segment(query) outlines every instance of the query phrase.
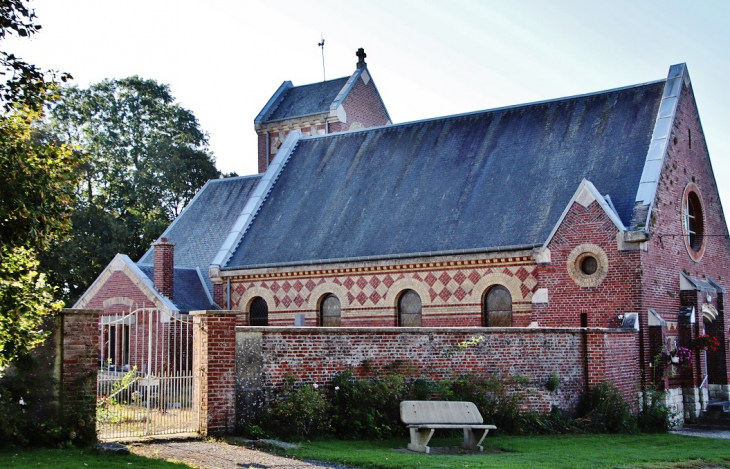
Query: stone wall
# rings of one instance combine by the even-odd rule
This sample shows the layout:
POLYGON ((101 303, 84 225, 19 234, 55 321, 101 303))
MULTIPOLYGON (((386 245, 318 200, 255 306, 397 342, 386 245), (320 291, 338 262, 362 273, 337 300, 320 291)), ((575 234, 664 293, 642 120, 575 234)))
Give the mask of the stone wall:
MULTIPOLYGON (((65 310, 60 314, 46 317, 42 328, 51 333, 44 343, 6 368, 0 382, 12 394, 24 389, 28 392, 15 397, 23 408, 23 417, 46 428, 35 427, 32 436, 37 444, 59 443, 58 438, 68 438, 75 442, 86 443, 94 441, 96 437, 96 377, 98 362, 98 320, 101 310, 65 310)), ((22 424, 18 421, 17 428, 22 428, 22 424)), ((9 396, 3 396, 6 401, 9 396)))
POLYGON ((591 385, 606 380, 614 382, 630 403, 635 404, 639 369, 636 357, 637 333, 607 329, 465 328, 317 328, 237 327, 237 391, 239 402, 256 402, 254 394, 280 387, 288 375, 294 375, 305 382, 327 384, 337 373, 350 369, 359 377, 377 376, 395 362, 407 365, 414 375, 436 380, 442 380, 470 374, 485 375, 501 374, 525 377, 530 382, 523 390, 527 408, 545 413, 555 406, 569 411, 575 409, 580 395, 586 390, 586 378, 591 385), (560 386, 552 393, 544 387, 553 372, 560 376, 560 386), (480 337, 476 344, 465 348, 457 347, 461 342, 480 337), (586 360, 585 343, 589 344, 590 366, 586 360))

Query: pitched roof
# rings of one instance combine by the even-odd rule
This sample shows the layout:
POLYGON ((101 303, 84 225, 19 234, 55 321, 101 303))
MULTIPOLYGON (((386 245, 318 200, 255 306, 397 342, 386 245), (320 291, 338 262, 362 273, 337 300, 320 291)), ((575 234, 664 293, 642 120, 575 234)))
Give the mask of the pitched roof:
MULTIPOLYGON (((164 232, 160 237, 166 237, 170 242, 175 243, 174 260, 175 267, 198 267, 205 273, 204 278, 210 293, 213 287, 207 274, 209 265, 238 217, 250 194, 261 179, 261 175, 211 180, 204 186, 182 212, 164 232)), ((140 259, 139 264, 153 265, 153 248, 150 248, 140 259)))
MULTIPOLYGON (((187 312, 191 311, 217 309, 206 292, 203 278, 198 268, 183 268, 175 267, 173 275, 173 294, 172 301, 177 307, 180 312, 187 312)), ((153 279, 153 265, 138 265, 140 270, 150 279, 153 279)))
POLYGON ((370 257, 393 257, 425 253, 540 245, 545 241, 583 178, 591 181, 602 194, 609 194, 620 220, 628 226, 666 80, 569 98, 346 133, 300 139, 261 207, 224 268, 311 263, 370 257))
POLYGON ((312 84, 293 87, 290 82, 285 82, 272 97, 256 119, 255 123, 262 123, 318 114, 329 113, 331 105, 350 78, 349 76, 312 84))

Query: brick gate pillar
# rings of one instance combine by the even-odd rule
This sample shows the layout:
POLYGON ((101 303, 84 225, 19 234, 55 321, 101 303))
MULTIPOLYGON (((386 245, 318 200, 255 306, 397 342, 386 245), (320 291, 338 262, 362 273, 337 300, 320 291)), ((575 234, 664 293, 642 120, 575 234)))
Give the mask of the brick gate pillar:
POLYGON ((60 391, 62 414, 66 417, 74 414, 78 420, 88 421, 86 425, 92 442, 95 437, 95 429, 97 374, 99 366, 99 318, 103 310, 87 309, 64 309, 60 315, 61 329, 60 369, 58 374, 60 378, 60 391))
POLYGON ((203 435, 218 435, 233 431, 235 427, 235 385, 236 321, 240 311, 207 310, 209 311, 194 311, 190 313, 193 317, 193 380, 194 384, 193 401, 198 407, 198 430, 203 435))

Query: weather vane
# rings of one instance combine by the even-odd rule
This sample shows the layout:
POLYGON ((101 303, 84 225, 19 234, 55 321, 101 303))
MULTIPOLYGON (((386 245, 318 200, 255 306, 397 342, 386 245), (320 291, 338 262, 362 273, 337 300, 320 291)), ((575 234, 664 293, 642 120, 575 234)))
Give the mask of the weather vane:
POLYGON ((324 41, 322 34, 321 36, 321 42, 317 45, 322 49, 322 53, 323 73, 323 81, 326 81, 325 67, 324 54, 324 49, 325 39, 324 41))

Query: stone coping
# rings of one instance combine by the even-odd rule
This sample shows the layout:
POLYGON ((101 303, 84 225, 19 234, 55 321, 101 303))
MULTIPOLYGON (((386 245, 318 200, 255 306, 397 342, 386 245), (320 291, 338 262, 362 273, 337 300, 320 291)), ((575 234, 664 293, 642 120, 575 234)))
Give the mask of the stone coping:
POLYGON ((235 315, 244 314, 243 312, 236 310, 199 310, 195 311, 190 311, 188 314, 191 316, 200 316, 229 315, 235 315))
POLYGON ((61 310, 61 314, 91 314, 100 315, 104 313, 104 309, 80 309, 68 308, 64 308, 61 310))
POLYGON ((484 334, 512 332, 517 333, 562 333, 571 334, 588 332, 605 333, 635 333, 635 330, 616 328, 568 328, 548 327, 544 328, 536 327, 505 327, 501 328, 469 327, 329 327, 307 326, 236 326, 236 332, 278 332, 317 333, 326 332, 343 334, 354 333, 402 333, 421 334, 444 333, 456 333, 484 334))

